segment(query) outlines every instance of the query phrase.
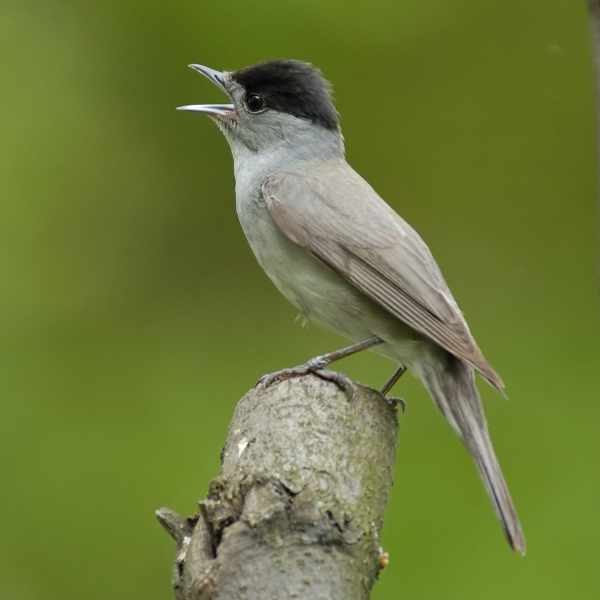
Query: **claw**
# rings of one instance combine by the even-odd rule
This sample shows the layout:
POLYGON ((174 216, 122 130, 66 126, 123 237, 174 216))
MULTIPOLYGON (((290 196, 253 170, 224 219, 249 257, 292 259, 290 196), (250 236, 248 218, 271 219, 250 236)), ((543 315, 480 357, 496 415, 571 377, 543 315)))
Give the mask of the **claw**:
POLYGON ((302 366, 284 369, 263 375, 258 380, 256 386, 261 385, 266 388, 276 383, 295 377, 303 376, 311 372, 304 364, 302 366))
POLYGON ((404 412, 405 414, 407 405, 404 399, 397 397, 383 396, 384 400, 389 404, 394 407, 400 406, 402 411, 403 414, 404 412))
POLYGON ((341 373, 323 369, 318 369, 311 372, 322 379, 335 383, 339 389, 343 391, 347 397, 348 401, 352 401, 356 392, 356 384, 348 377, 341 373))
POLYGON ((256 385, 261 385, 266 388, 276 383, 289 379, 306 375, 310 373, 326 381, 330 381, 336 384, 345 394, 348 400, 352 400, 356 391, 356 387, 350 378, 340 373, 324 369, 323 366, 323 361, 321 357, 317 357, 302 365, 266 374, 259 378, 256 385))

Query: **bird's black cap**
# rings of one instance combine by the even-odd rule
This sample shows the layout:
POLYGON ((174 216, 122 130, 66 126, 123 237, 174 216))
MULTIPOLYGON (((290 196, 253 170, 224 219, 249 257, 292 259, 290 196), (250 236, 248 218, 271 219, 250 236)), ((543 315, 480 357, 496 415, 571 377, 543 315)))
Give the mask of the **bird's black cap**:
POLYGON ((232 79, 244 87, 246 94, 258 94, 263 97, 268 107, 301 118, 307 119, 329 130, 335 130, 339 127, 338 116, 331 97, 331 86, 318 69, 308 63, 295 60, 273 60, 241 69, 231 74, 232 79))

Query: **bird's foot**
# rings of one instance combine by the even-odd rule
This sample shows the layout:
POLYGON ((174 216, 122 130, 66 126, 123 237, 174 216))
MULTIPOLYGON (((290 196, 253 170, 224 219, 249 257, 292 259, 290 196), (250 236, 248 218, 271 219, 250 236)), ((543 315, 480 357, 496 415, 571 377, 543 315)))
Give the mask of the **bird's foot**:
POLYGON ((356 385, 349 377, 342 373, 325 369, 317 369, 310 372, 319 377, 327 381, 330 381, 336 384, 338 388, 344 392, 349 401, 353 400, 356 390, 356 385))
POLYGON ((402 413, 405 413, 407 405, 405 400, 399 397, 393 397, 382 395, 385 401, 394 408, 400 406, 402 413))
POLYGON ((258 386, 269 387, 274 384, 291 378, 303 376, 309 373, 311 371, 304 365, 301 366, 283 369, 270 373, 262 375, 258 380, 256 385, 258 386))
POLYGON ((353 399, 356 388, 356 386, 352 380, 344 374, 329 370, 324 368, 328 363, 320 357, 316 357, 299 366, 285 369, 264 375, 258 380, 257 385, 261 385, 266 388, 274 384, 296 377, 300 377, 308 374, 312 374, 326 381, 330 381, 336 384, 345 394, 349 401, 353 399))

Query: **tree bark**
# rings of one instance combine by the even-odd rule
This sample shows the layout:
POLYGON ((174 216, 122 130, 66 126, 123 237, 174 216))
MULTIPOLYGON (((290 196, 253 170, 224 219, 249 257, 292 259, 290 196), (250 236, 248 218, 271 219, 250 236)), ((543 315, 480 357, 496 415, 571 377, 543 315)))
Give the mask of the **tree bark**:
POLYGON ((238 403, 221 456, 221 473, 210 483, 208 498, 200 503, 199 515, 185 519, 165 507, 157 511, 157 518, 177 543, 173 582, 176 600, 275 600, 309 598, 313 600, 362 600, 368 598, 379 572, 388 561, 380 547, 379 534, 392 481, 398 427, 396 403, 386 399, 378 392, 359 385, 352 401, 331 382, 309 375, 266 387, 259 386, 247 393, 238 403))

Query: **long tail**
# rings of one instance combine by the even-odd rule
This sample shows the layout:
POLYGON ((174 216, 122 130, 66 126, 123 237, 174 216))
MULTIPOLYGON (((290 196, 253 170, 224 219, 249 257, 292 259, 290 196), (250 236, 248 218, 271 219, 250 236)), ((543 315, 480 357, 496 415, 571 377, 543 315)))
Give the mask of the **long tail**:
POLYGON ((445 361, 420 365, 419 374, 434 400, 446 418, 462 439, 473 457, 482 479, 505 533, 507 540, 513 549, 524 555, 526 550, 526 543, 517 513, 492 445, 482 405, 474 379, 474 373, 472 368, 453 356, 445 354, 445 361))

